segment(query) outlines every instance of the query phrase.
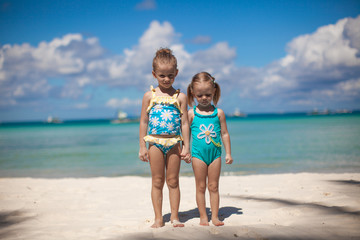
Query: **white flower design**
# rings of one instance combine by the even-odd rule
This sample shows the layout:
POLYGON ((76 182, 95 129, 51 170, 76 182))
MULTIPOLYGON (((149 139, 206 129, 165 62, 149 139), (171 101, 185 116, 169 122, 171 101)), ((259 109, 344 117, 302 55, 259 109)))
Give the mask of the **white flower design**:
POLYGON ((174 123, 170 122, 167 124, 167 126, 169 131, 172 131, 174 128, 174 123))
POLYGON ((162 128, 166 127, 166 122, 165 121, 161 121, 160 124, 161 129, 162 128))
POLYGON ((171 121, 173 117, 172 112, 169 110, 164 110, 161 114, 161 118, 166 121, 171 121))
POLYGON ((163 108, 163 106, 161 105, 155 105, 152 110, 155 112, 158 112, 162 110, 163 108))
POLYGON ((151 130, 151 134, 157 134, 157 132, 156 128, 154 128, 151 130))
POLYGON ((156 127, 159 123, 159 118, 155 117, 154 117, 150 119, 151 124, 156 127))
POLYGON ((217 136, 215 131, 214 130, 214 126, 213 124, 209 124, 209 126, 207 127, 203 124, 201 124, 199 128, 201 132, 197 135, 198 140, 199 139, 201 139, 205 138, 205 142, 208 144, 210 144, 211 140, 211 137, 215 137, 217 136))

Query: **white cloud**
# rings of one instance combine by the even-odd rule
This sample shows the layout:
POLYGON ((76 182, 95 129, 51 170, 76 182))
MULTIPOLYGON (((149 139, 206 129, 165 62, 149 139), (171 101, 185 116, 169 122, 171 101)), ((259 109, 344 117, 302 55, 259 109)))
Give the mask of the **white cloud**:
POLYGON ((286 67, 293 65, 300 66, 314 71, 332 68, 333 67, 344 66, 351 67, 360 65, 360 60, 356 55, 358 52, 359 48, 352 47, 359 44, 359 37, 356 37, 359 31, 360 23, 360 15, 356 20, 346 19, 339 20, 336 24, 320 27, 315 33, 297 37, 293 41, 289 43, 288 48, 289 55, 285 57, 282 65, 286 67), (294 61, 287 61, 290 57, 294 61), (352 24, 352 28, 348 26, 352 24), (349 36, 355 36, 350 38, 349 36))
POLYGON ((4 45, 0 50, 0 102, 11 102, 11 100, 19 102, 20 98, 26 99, 31 98, 35 99, 37 98, 48 97, 48 93, 54 88, 49 84, 48 80, 55 77, 67 79, 67 84, 63 87, 61 96, 66 97, 75 96, 79 96, 81 92, 80 86, 84 86, 91 81, 86 76, 86 65, 93 60, 102 56, 104 51, 96 38, 83 39, 82 35, 78 34, 69 34, 60 38, 56 38, 49 42, 41 42, 36 48, 26 43, 21 45, 4 45), (78 93, 74 95, 74 89, 68 86, 77 86, 78 93), (70 92, 63 92, 68 90, 70 92))
POLYGON ((294 39, 288 44, 287 55, 278 61, 276 61, 262 69, 258 69, 258 76, 254 75, 258 79, 253 81, 254 84, 247 85, 247 92, 254 96, 271 97, 281 99, 286 102, 295 102, 300 105, 302 102, 307 106, 307 98, 311 97, 313 102, 320 102, 333 104, 340 99, 348 99, 354 106, 354 101, 360 100, 352 97, 350 101, 349 95, 354 96, 359 96, 360 90, 352 86, 355 84, 354 80, 360 76, 360 39, 359 35, 360 23, 360 16, 354 19, 350 18, 341 19, 337 23, 321 27, 314 33, 300 36, 294 39), (351 91, 344 91, 345 87, 352 85, 351 91), (297 99, 293 100, 294 95, 297 99))
POLYGON ((178 43, 179 34, 175 33, 174 29, 169 22, 165 22, 162 24, 157 21, 152 21, 149 27, 140 38, 138 44, 129 49, 124 49, 124 56, 114 56, 93 61, 88 64, 88 71, 91 76, 98 81, 101 81, 112 86, 135 86, 143 90, 143 85, 149 85, 152 81, 153 78, 151 74, 152 68, 152 61, 156 51, 157 50, 162 47, 170 47, 177 54, 181 56, 185 56, 187 55, 183 49, 183 45, 179 44, 178 43))
MULTIPOLYGON (((302 105, 334 103, 341 100, 353 105, 359 104, 360 48, 360 16, 354 19, 350 18, 341 19, 337 23, 321 27, 313 33, 296 37, 288 44, 287 55, 263 68, 253 68, 236 66, 234 61, 237 57, 236 48, 231 46, 226 42, 218 42, 203 50, 189 53, 181 42, 180 35, 169 22, 152 21, 139 40, 137 44, 124 50, 122 55, 106 55, 97 38, 85 38, 80 34, 69 34, 48 42, 41 42, 36 48, 28 44, 16 45, 3 45, 0 51, 0 106, 15 106, 21 103, 26 104, 27 99, 56 98, 76 98, 85 101, 84 88, 110 87, 123 91, 129 86, 144 91, 152 84, 156 83, 151 74, 153 56, 159 47, 168 47, 172 49, 178 61, 179 73, 174 86, 185 90, 193 75, 201 71, 207 71, 213 74, 222 87, 222 102, 225 108, 232 105, 241 104, 242 100, 253 101, 255 105, 265 105, 270 109, 276 107, 276 104, 281 104, 283 108, 302 105), (61 78, 66 84, 55 87, 48 81, 52 78, 61 78), (239 99, 229 99, 228 95, 234 98, 235 94, 239 99)), ((112 98, 105 105, 110 108, 118 108, 122 106, 137 106, 141 104, 138 100, 112 98)))

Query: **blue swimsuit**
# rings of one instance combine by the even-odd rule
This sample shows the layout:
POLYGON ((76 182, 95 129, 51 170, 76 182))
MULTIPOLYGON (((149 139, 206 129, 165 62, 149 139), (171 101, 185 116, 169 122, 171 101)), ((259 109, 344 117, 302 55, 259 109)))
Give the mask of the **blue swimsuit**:
POLYGON ((210 115, 202 115, 196 112, 196 108, 194 105, 194 118, 190 127, 192 135, 192 157, 200 159, 204 162, 209 166, 213 161, 221 156, 221 128, 220 121, 218 117, 218 112, 216 107, 214 107, 214 112, 210 115))
POLYGON ((156 96, 155 89, 151 86, 152 97, 149 105, 147 110, 149 117, 148 135, 144 137, 144 141, 151 143, 162 151, 166 155, 170 150, 174 146, 179 142, 182 141, 181 132, 181 118, 182 112, 177 98, 179 94, 179 90, 172 96, 156 96), (175 137, 166 137, 172 135, 175 137), (160 135, 165 137, 155 136, 160 135))

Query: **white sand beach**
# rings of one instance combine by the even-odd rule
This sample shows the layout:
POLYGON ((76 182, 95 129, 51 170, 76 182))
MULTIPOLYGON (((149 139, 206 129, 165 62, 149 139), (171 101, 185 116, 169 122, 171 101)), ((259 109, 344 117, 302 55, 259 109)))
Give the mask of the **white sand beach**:
POLYGON ((137 177, 63 179, 0 178, 0 239, 87 239, 245 239, 360 239, 360 173, 338 174, 318 174, 303 173, 297 174, 256 175, 248 176, 221 176, 220 181, 220 215, 226 226, 216 227, 211 225, 207 227, 199 226, 199 218, 195 201, 195 186, 193 177, 180 177, 181 193, 180 218, 185 224, 185 228, 173 228, 169 221, 170 212, 167 187, 164 187, 163 215, 166 222, 164 228, 152 229, 153 213, 150 195, 151 178, 137 177))

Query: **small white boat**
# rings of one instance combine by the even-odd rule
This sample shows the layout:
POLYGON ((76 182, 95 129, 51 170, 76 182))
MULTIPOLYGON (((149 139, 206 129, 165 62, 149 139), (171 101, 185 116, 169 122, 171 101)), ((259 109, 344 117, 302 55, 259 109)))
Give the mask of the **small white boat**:
POLYGON ((308 115, 329 115, 331 112, 327 109, 322 110, 324 111, 320 111, 316 108, 315 107, 312 111, 307 114, 308 115))
POLYGON ((231 116, 234 117, 245 117, 248 115, 242 112, 240 112, 240 111, 237 107, 234 112, 231 116))
POLYGON ((46 121, 46 123, 49 123, 54 124, 52 123, 57 124, 62 123, 64 122, 59 119, 60 118, 55 117, 49 116, 48 117, 46 121))
POLYGON ((117 119, 112 120, 111 123, 116 124, 129 122, 132 121, 128 118, 128 114, 127 113, 122 111, 118 111, 117 115, 117 119))

